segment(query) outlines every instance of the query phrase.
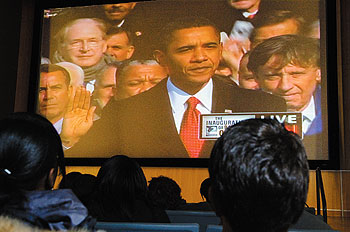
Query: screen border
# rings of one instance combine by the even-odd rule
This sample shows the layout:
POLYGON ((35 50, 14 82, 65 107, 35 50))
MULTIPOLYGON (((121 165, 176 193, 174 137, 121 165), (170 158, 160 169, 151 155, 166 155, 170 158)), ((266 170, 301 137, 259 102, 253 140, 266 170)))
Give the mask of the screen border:
MULTIPOLYGON (((327 70, 327 98, 328 120, 328 148, 329 160, 309 160, 310 169, 315 169, 319 167, 324 170, 338 170, 340 165, 339 161, 341 149, 340 138, 340 127, 339 120, 341 105, 339 100, 342 93, 338 85, 340 76, 338 72, 338 65, 336 57, 338 56, 339 31, 336 10, 337 1, 327 0, 320 0, 320 10, 324 11, 327 15, 320 21, 326 25, 326 30, 324 34, 325 42, 324 46, 326 47, 324 52, 327 58, 326 64, 327 70)), ((36 112, 38 86, 39 78, 40 54, 43 10, 49 8, 71 7, 89 5, 96 5, 110 3, 115 3, 115 1, 107 0, 77 0, 73 1, 45 0, 39 0, 35 4, 34 14, 33 37, 31 63, 30 68, 31 72, 28 89, 28 111, 32 112, 36 112)), ((208 167, 209 159, 173 158, 134 158, 141 166, 152 167, 208 167)), ((108 158, 66 158, 66 166, 99 166, 108 158)), ((124 0, 117 2, 132 2, 124 0)), ((173 1, 171 0, 159 0, 162 1, 173 1)))

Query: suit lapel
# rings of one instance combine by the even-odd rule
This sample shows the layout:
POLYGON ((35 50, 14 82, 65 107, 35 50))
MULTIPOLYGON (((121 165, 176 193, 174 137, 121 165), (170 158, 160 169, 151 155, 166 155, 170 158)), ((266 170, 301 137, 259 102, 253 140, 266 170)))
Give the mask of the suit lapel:
POLYGON ((172 111, 168 94, 166 84, 166 78, 156 86, 154 90, 150 99, 152 102, 148 112, 151 114, 147 118, 151 119, 150 126, 154 133, 151 133, 150 136, 154 137, 155 141, 158 141, 160 147, 164 152, 168 153, 163 156, 174 157, 187 157, 187 152, 177 132, 175 124, 173 118, 172 111))
POLYGON ((212 113, 223 113, 225 110, 225 106, 224 102, 227 102, 227 100, 223 100, 225 97, 225 87, 217 78, 213 77, 213 90, 212 109, 212 113))

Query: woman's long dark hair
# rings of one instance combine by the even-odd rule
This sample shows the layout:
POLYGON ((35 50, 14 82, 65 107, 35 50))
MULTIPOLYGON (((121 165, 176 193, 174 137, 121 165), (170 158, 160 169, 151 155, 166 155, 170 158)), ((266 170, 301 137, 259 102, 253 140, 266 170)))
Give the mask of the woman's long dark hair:
POLYGON ((133 221, 133 217, 135 210, 136 200, 141 200, 143 201, 148 199, 147 192, 147 182, 144 174, 138 163, 129 157, 122 155, 116 155, 107 160, 102 166, 97 176, 97 188, 96 199, 101 204, 102 214, 107 215, 112 215, 117 211, 121 218, 125 218, 129 221, 133 221))
MULTIPOLYGON (((52 124, 45 118, 39 115, 28 113, 14 113, 0 121, 0 212, 6 204, 17 203, 22 203, 25 199, 25 192, 37 189, 41 181, 46 177, 47 181, 51 169, 54 168, 56 174, 60 168, 60 173, 65 177, 64 157, 60 138, 52 124)), ((48 190, 51 187, 50 184, 45 182, 45 186, 48 190)))

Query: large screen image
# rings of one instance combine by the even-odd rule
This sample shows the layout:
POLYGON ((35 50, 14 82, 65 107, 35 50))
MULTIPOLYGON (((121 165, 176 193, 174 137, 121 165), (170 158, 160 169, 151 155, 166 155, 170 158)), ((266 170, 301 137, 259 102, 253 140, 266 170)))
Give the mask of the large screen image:
POLYGON ((215 139, 227 126, 248 118, 275 118, 302 136, 309 160, 328 160, 327 95, 327 84, 325 2, 318 0, 155 0, 138 2, 120 2, 107 4, 44 9, 42 18, 40 78, 37 96, 37 112, 50 120, 60 135, 66 158, 107 158, 117 154, 122 154, 137 158, 209 158, 215 139))

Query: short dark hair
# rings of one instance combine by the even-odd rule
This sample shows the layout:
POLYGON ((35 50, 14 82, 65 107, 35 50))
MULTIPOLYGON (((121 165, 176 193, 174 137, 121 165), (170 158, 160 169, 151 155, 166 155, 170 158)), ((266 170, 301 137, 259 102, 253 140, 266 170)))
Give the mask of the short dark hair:
MULTIPOLYGON (((20 202, 25 200, 25 192, 35 190, 43 178, 48 176, 51 169, 54 168, 56 172, 60 168, 60 173, 65 176, 64 156, 60 137, 51 123, 45 118, 37 114, 25 113, 14 113, 0 120, 0 210, 5 205, 12 202, 20 202)), ((47 189, 52 188, 52 186, 46 186, 47 189)))
POLYGON ((179 206, 186 203, 186 202, 181 196, 181 189, 177 183, 172 179, 168 177, 162 176, 158 176, 160 177, 153 177, 149 182, 149 183, 148 190, 149 188, 150 197, 155 206, 165 210, 174 210, 178 209, 179 206))
POLYGON ((202 27, 209 26, 214 28, 219 39, 220 37, 220 32, 216 25, 208 19, 203 17, 181 17, 174 20, 162 27, 158 36, 159 40, 157 49, 161 50, 162 51, 167 51, 168 45, 171 43, 173 35, 174 32, 183 29, 185 29, 197 27, 202 27))
POLYGON ((211 188, 211 199, 218 214, 225 217, 233 231, 286 231, 290 225, 296 222, 303 210, 307 195, 309 176, 308 164, 304 147, 299 136, 285 129, 277 120, 265 119, 249 119, 227 128, 221 137, 216 141, 210 157, 209 172, 212 181, 211 188))
POLYGON ((66 69, 61 66, 53 64, 41 64, 40 67, 40 73, 48 73, 57 71, 61 71, 64 74, 65 78, 65 82, 67 86, 67 88, 70 84, 71 78, 69 73, 66 69))
POLYGON ((258 75, 258 71, 259 67, 265 65, 269 60, 272 56, 277 55, 281 60, 280 66, 281 68, 285 66, 290 63, 294 65, 305 67, 320 67, 319 41, 317 39, 296 35, 282 35, 267 39, 255 47, 252 51, 249 57, 249 61, 247 66, 249 70, 258 75))
POLYGON ((109 27, 106 33, 106 38, 107 38, 114 35, 124 33, 126 34, 128 39, 128 43, 129 45, 133 45, 133 39, 130 32, 129 31, 122 27, 114 26, 110 26, 112 27, 109 27))

